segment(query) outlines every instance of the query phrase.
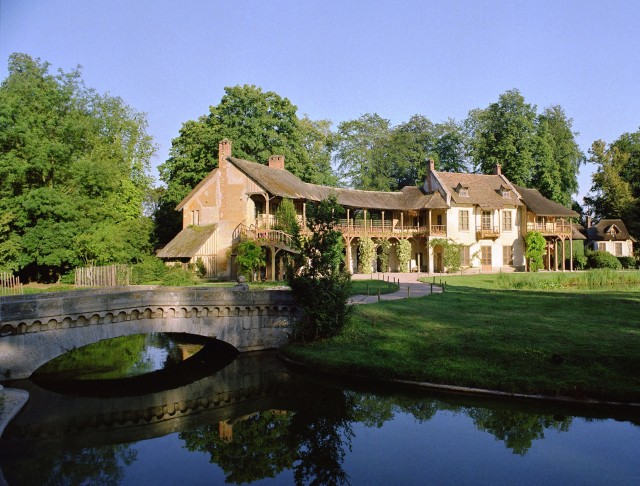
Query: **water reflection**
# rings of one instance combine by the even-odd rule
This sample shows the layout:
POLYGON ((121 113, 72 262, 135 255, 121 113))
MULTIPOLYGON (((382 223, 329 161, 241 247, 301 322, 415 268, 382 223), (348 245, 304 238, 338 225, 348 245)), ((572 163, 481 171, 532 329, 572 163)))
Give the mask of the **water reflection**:
MULTIPOLYGON (((134 478, 161 483, 226 482, 238 484, 273 478, 281 484, 359 484, 383 479, 419 483, 429 478, 436 482, 450 482, 465 470, 498 467, 508 479, 537 483, 550 479, 542 474, 562 475, 549 466, 552 453, 529 455, 533 449, 543 451, 547 440, 569 440, 570 448, 586 456, 579 439, 570 442, 576 419, 580 429, 594 424, 607 425, 609 431, 616 429, 611 410, 590 408, 568 410, 560 406, 487 400, 473 401, 463 396, 444 397, 412 393, 389 393, 385 390, 356 389, 288 370, 272 353, 241 354, 230 365, 210 375, 174 389, 130 397, 108 398, 71 396, 42 389, 30 381, 13 384, 30 390, 32 400, 0 439, 0 466, 9 484, 113 484, 134 482, 134 478), (490 434, 501 447, 492 447, 484 438, 490 434), (403 443, 404 450, 394 450, 391 444, 403 443), (170 458, 164 452, 168 447, 173 452, 170 458), (406 451, 417 451, 419 456, 412 456, 406 451), (374 457, 385 457, 385 465, 374 457), (536 467, 526 469, 531 460, 536 467)), ((622 431, 600 438, 603 448, 625 450, 625 440, 637 445, 640 436, 637 411, 622 411, 617 415, 622 431)), ((640 475, 640 467, 632 460, 616 465, 616 474, 623 479, 640 475)), ((469 481, 469 476, 460 476, 461 481, 469 481)))

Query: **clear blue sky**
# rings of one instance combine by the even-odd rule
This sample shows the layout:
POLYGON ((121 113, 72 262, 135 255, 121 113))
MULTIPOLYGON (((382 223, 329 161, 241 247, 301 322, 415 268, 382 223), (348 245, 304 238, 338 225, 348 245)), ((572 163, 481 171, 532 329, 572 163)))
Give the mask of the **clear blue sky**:
MULTIPOLYGON (((397 124, 418 112, 435 122, 466 117, 470 109, 486 107, 505 91, 517 87, 528 102, 541 108, 559 103, 573 120, 579 143, 585 153, 596 138, 611 142, 624 132, 637 131, 640 125, 640 1, 517 1, 455 1, 256 0, 252 1, 84 0, 0 0, 0 79, 7 77, 7 57, 13 52, 24 52, 67 71, 80 64, 87 86, 119 96, 136 109, 148 113, 149 129, 159 148, 154 166, 164 161, 182 123, 208 112, 208 106, 218 104, 226 86, 251 83, 289 98, 298 108, 299 115, 307 114, 313 119, 331 119, 334 125, 373 111, 397 124)), ((589 190, 591 166, 581 168, 580 197, 589 190)))

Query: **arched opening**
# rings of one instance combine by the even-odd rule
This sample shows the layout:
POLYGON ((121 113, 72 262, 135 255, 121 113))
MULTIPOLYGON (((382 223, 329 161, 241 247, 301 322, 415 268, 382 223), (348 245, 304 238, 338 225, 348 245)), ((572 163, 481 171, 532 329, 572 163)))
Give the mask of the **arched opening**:
POLYGON ((145 394, 170 389, 190 383, 225 367, 239 354, 236 348, 220 340, 183 333, 151 333, 147 334, 137 334, 102 340, 70 351, 53 359, 36 370, 30 377, 37 385, 49 390, 64 393, 73 393, 88 396, 124 396, 145 394))

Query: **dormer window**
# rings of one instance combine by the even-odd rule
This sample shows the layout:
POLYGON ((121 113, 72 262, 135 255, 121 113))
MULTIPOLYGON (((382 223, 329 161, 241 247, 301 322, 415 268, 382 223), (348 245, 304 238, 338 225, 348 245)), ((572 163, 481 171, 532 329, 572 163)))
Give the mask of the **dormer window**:
POLYGON ((511 189, 502 185, 501 186, 499 192, 503 198, 510 198, 511 196, 511 189))
POLYGON ((469 195, 469 186, 459 183, 455 190, 461 197, 468 197, 469 195))
POLYGON ((614 224, 609 227, 607 231, 612 238, 615 238, 616 236, 620 231, 618 227, 614 224))

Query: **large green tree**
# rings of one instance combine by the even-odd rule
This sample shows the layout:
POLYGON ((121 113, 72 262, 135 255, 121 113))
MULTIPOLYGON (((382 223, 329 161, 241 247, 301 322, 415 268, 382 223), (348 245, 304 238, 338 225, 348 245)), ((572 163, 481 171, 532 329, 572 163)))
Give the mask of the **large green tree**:
POLYGON ((270 91, 265 92, 253 85, 225 87, 225 93, 218 105, 210 106, 208 114, 184 123, 177 137, 173 139, 169 159, 159 166, 160 177, 167 187, 159 202, 156 217, 158 237, 162 242, 167 241, 180 229, 180 219, 173 209, 211 170, 217 167, 219 141, 226 138, 233 142, 233 156, 265 164, 271 155, 277 154, 284 155, 287 170, 307 182, 330 183, 334 182, 331 172, 329 151, 331 142, 330 121, 313 122, 307 118, 298 119, 297 108, 290 100, 270 91))
POLYGON ((49 64, 17 52, 9 57, 8 76, 0 86, 0 222, 0 269, 19 272, 25 279, 54 279, 72 267, 85 261, 118 262, 134 260, 149 249, 149 233, 142 214, 143 202, 150 188, 149 161, 156 148, 147 132, 145 116, 131 108, 120 98, 99 94, 83 84, 79 68, 67 73, 60 71, 55 75, 49 73, 49 64), (102 245, 102 250, 98 249, 107 234, 117 245, 102 245), (136 238, 126 234, 132 230, 138 231, 136 238))
POLYGON ((572 205, 572 197, 578 189, 577 175, 580 164, 584 161, 584 155, 579 148, 575 139, 576 133, 572 131, 572 120, 567 117, 561 106, 557 105, 546 108, 538 115, 536 105, 528 104, 520 92, 514 89, 500 95, 498 102, 490 104, 487 108, 472 110, 465 122, 469 136, 468 144, 470 157, 477 171, 484 173, 492 173, 498 163, 502 166, 502 171, 513 183, 538 189, 543 195, 568 207, 572 205))
POLYGON ((630 232, 636 237, 640 237, 640 131, 633 133, 626 133, 607 147, 605 141, 599 140, 594 142, 589 152, 590 156, 589 161, 596 164, 597 168, 592 177, 593 182, 590 193, 585 199, 590 213, 597 218, 619 218, 623 219, 630 232))

